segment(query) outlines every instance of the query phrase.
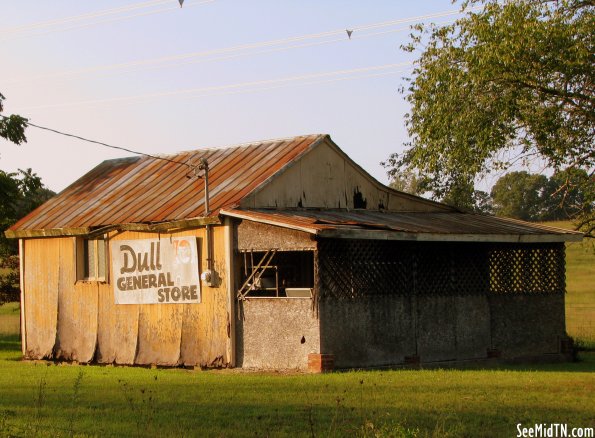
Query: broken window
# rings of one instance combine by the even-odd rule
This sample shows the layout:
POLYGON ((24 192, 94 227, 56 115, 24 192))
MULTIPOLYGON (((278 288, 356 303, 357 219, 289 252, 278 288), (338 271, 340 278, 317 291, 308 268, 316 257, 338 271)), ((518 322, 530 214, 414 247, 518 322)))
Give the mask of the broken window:
POLYGON ((241 287, 238 293, 238 297, 277 297, 282 298, 311 297, 314 280, 314 256, 313 251, 282 251, 271 250, 267 251, 245 251, 240 254, 241 260, 241 287))

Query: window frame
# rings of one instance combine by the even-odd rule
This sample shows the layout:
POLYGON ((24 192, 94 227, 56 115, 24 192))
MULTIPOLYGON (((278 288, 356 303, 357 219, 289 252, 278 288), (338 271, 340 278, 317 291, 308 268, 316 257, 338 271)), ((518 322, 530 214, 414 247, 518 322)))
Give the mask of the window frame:
POLYGON ((240 283, 244 285, 238 292, 246 299, 312 299, 315 285, 315 250, 282 250, 271 249, 269 250, 242 250, 237 252, 240 283), (256 281, 248 282, 249 276, 258 270, 262 272, 256 281), (287 295, 288 289, 299 295, 287 295), (269 263, 264 263, 271 252, 269 263), (263 263, 265 265, 259 269, 255 269, 263 263))
POLYGON ((109 278, 108 249, 108 242, 105 236, 100 236, 95 238, 77 237, 75 241, 76 275, 76 282, 98 282, 107 283, 109 278), (93 253, 93 270, 91 273, 88 254, 89 243, 92 243, 93 253), (103 260, 98 256, 100 245, 103 245, 103 260), (101 266, 103 269, 103 275, 99 275, 101 271, 101 266))

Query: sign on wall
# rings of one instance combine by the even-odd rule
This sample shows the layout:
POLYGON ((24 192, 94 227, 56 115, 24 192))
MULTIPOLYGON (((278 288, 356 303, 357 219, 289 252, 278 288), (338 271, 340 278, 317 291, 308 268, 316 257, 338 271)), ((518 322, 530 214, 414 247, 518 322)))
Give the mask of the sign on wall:
POLYGON ((196 237, 181 237, 175 238, 111 241, 110 245, 112 261, 112 280, 116 304, 177 304, 200 303, 200 286, 196 237))

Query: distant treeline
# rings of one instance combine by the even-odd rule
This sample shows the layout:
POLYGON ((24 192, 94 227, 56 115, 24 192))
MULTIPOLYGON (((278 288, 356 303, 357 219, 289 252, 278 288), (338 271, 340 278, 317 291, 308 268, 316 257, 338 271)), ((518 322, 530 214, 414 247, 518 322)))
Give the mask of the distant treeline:
MULTIPOLYGON (((594 212, 595 196, 595 184, 584 169, 568 169, 555 173, 551 177, 541 174, 532 174, 526 171, 516 171, 508 173, 499 178, 490 193, 469 188, 466 192, 448 194, 442 201, 461 207, 484 213, 530 221, 545 221, 573 219, 594 212)), ((426 192, 423 177, 409 173, 397 175, 390 185, 395 189, 422 196, 426 192)))

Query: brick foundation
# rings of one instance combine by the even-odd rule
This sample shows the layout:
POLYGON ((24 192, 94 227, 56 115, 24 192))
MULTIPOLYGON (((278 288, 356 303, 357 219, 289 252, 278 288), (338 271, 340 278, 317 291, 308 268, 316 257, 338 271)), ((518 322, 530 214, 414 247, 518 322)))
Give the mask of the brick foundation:
POLYGON ((325 354, 309 353, 308 356, 308 371, 312 373, 318 373, 332 371, 334 368, 334 355, 330 354, 325 354))

